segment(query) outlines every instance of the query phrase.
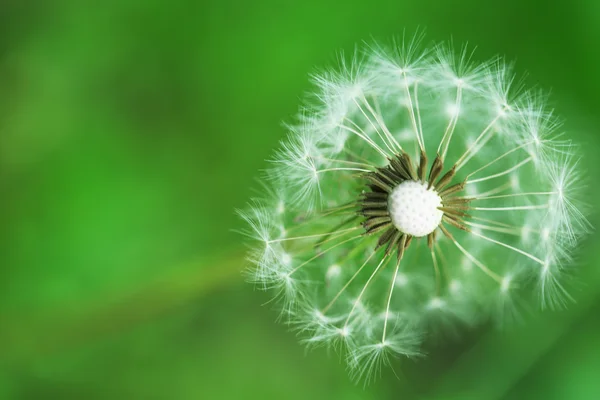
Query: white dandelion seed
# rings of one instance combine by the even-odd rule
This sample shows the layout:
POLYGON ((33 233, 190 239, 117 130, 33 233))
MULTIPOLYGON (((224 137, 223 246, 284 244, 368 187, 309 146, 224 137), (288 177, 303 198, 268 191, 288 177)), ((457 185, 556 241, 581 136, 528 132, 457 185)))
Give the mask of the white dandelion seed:
POLYGON ((570 298, 563 280, 577 241, 591 229, 578 200, 583 189, 576 148, 561 132, 553 111, 545 109, 543 94, 525 91, 514 76, 511 65, 498 58, 482 63, 474 62, 472 50, 465 46, 456 53, 451 45, 435 45, 432 51, 419 52, 420 40, 397 42, 392 47, 372 46, 347 61, 341 60, 339 69, 313 76, 317 87, 311 104, 303 107, 298 123, 288 126, 289 136, 275 156, 263 195, 241 214, 249 228, 243 233, 256 241, 248 257, 255 266, 251 277, 261 288, 272 289, 280 300, 285 314, 298 329, 308 346, 329 346, 344 352, 353 376, 368 380, 395 356, 418 357, 421 338, 434 332, 444 335, 462 325, 477 324, 485 320, 519 316, 519 296, 535 289, 543 307, 560 307, 570 298))

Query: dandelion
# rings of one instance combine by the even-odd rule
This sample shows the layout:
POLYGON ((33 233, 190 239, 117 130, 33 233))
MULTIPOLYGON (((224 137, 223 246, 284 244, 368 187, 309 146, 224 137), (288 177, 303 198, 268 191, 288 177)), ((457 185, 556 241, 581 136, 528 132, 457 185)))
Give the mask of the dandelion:
POLYGON ((370 46, 347 61, 342 57, 339 69, 314 76, 315 92, 295 124, 288 126, 289 136, 275 155, 262 192, 241 215, 249 223, 245 234, 254 240, 249 258, 254 265, 252 279, 262 288, 272 290, 282 306, 282 315, 299 330, 306 345, 334 347, 343 353, 353 376, 368 380, 395 357, 416 357, 422 354, 422 340, 432 335, 446 336, 460 333, 460 327, 519 315, 518 305, 531 294, 538 294, 541 307, 561 307, 569 297, 564 282, 576 243, 590 228, 578 201, 583 182, 574 145, 560 133, 561 126, 539 93, 524 90, 513 75, 511 65, 498 58, 478 64, 466 46, 455 51, 451 45, 441 44, 421 53, 419 38, 386 46, 370 46))

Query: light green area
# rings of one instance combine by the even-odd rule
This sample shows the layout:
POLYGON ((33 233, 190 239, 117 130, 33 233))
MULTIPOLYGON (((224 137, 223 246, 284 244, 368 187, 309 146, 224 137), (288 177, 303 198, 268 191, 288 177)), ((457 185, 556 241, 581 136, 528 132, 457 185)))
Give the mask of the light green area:
POLYGON ((354 44, 371 37, 383 39, 425 27, 430 40, 468 41, 477 47, 481 60, 498 53, 517 60, 517 71, 530 73, 526 83, 552 90, 551 103, 566 120, 565 131, 582 145, 590 181, 589 204, 596 205, 600 194, 595 184, 600 141, 598 53, 600 8, 595 0, 570 1, 347 1, 343 2, 303 1, 106 1, 95 7, 88 2, 23 0, 0 3, 0 399, 461 399, 600 399, 600 352, 598 348, 600 275, 595 234, 582 244, 572 292, 578 302, 565 311, 526 316, 522 325, 504 331, 482 330, 430 349, 428 358, 395 366, 396 375, 387 370, 376 384, 365 389, 350 383, 337 356, 320 349, 307 355, 266 304, 268 297, 242 281, 243 244, 235 229, 241 226, 233 211, 250 197, 254 179, 285 132, 279 122, 295 113, 304 91, 309 89, 307 74, 333 61, 336 50, 352 51, 354 44))

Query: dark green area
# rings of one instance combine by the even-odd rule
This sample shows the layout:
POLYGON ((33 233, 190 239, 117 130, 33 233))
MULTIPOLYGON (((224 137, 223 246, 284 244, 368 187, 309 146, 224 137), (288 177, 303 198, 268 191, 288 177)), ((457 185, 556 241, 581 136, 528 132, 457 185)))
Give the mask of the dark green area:
POLYGON ((126 1, 108 0, 91 7, 91 2, 12 0, 0 2, 0 399, 339 399, 385 398, 476 399, 600 399, 598 332, 600 328, 600 275, 595 234, 582 244, 573 295, 579 301, 566 311, 528 315, 522 325, 504 331, 482 330, 431 348, 427 359, 394 366, 398 379, 388 370, 376 384, 364 389, 351 383, 337 357, 322 350, 307 355, 264 302, 269 298, 242 281, 243 245, 234 230, 240 226, 233 209, 245 206, 255 177, 284 134, 280 121, 294 114, 309 84, 307 77, 316 67, 331 64, 337 50, 350 51, 361 40, 386 39, 425 27, 429 40, 453 40, 478 46, 481 60, 499 53, 517 61, 517 71, 530 73, 526 83, 552 90, 552 104, 564 118, 567 134, 582 145, 590 181, 588 203, 597 204, 600 193, 594 183, 599 170, 600 82, 600 5, 596 0, 560 1, 353 1, 126 1))

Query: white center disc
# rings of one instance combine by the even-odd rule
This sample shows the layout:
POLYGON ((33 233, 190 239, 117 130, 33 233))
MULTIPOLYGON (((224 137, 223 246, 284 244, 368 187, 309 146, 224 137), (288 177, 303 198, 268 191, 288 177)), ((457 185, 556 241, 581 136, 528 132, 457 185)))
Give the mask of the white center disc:
POLYGON ((425 236, 434 231, 442 220, 443 212, 437 208, 442 206, 441 198, 434 189, 427 189, 428 183, 423 183, 419 181, 404 181, 393 189, 388 201, 388 207, 392 222, 399 231, 417 237, 425 236))

